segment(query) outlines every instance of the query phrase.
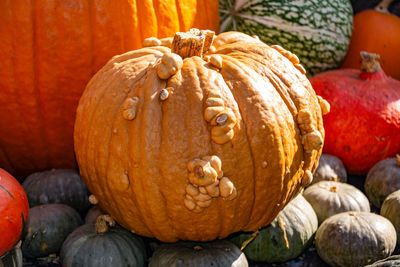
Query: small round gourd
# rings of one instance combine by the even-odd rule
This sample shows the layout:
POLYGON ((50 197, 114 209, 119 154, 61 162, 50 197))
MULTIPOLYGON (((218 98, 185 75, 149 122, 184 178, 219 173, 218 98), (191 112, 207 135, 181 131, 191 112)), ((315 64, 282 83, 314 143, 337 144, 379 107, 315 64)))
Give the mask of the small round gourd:
POLYGON ((313 175, 313 180, 311 184, 314 184, 320 181, 326 180, 330 181, 347 182, 347 173, 345 168, 341 160, 337 157, 333 155, 326 154, 322 154, 319 160, 319 163, 317 168, 314 174, 313 175))
POLYGON ((395 229, 389 220, 377 214, 366 212, 344 212, 332 216, 323 222, 317 231, 315 239, 316 250, 319 256, 327 263, 332 266, 355 267, 364 266, 369 263, 382 259, 391 255, 395 248, 396 244, 396 233, 395 229))
POLYGON ((311 206, 300 193, 296 198, 291 201, 279 214, 275 220, 268 226, 260 230, 253 240, 249 244, 248 241, 252 239, 252 234, 244 233, 234 236, 231 240, 233 243, 241 247, 245 247, 243 251, 249 259, 256 261, 269 262, 283 262, 295 258, 303 252, 312 242, 313 238, 318 226, 317 216, 311 206))
POLYGON ((23 258, 21 248, 21 241, 19 241, 16 246, 5 254, 0 257, 0 267, 22 267, 23 265, 23 258))
POLYGON ((383 160, 379 162, 370 169, 367 175, 364 186, 365 191, 369 199, 376 207, 380 208, 383 202, 388 195, 395 191, 400 189, 400 155, 396 155, 396 158, 388 158, 383 160))
POLYGON ((97 219, 100 215, 104 215, 105 214, 98 205, 96 205, 91 208, 90 208, 85 217, 85 222, 86 224, 91 223, 95 223, 97 219))
POLYGON ((381 260, 379 260, 369 265, 364 266, 367 267, 396 267, 400 266, 400 255, 393 255, 391 256, 381 260))
POLYGON ((60 249, 64 241, 71 232, 80 225, 82 224, 82 219, 75 209, 63 204, 48 204, 44 205, 36 206, 30 209, 30 216, 26 234, 22 246, 22 250, 24 257, 31 258, 43 257, 53 253, 57 253, 60 249))
POLYGON ((149 267, 180 266, 186 266, 207 267, 211 266, 216 267, 247 267, 249 266, 246 258, 242 251, 231 242, 224 240, 218 240, 204 243, 186 242, 181 242, 169 244, 165 244, 156 249, 149 262, 149 267))
POLYGON ((400 190, 397 190, 389 195, 384 201, 381 208, 380 213, 383 216, 390 220, 394 226, 397 232, 397 243, 400 244, 400 190))
POLYGON ((65 241, 61 249, 60 256, 63 267, 97 267, 104 266, 121 267, 130 266, 141 267, 145 266, 146 252, 145 246, 143 241, 140 237, 133 234, 120 227, 115 227, 115 222, 107 215, 100 215, 97 219, 95 224, 86 224, 81 226, 71 233, 65 241))
POLYGON ((347 211, 363 211, 370 212, 370 204, 367 197, 358 189, 354 186, 346 183, 331 181, 321 181, 307 188, 303 193, 304 196, 311 205, 317 215, 319 224, 329 217, 336 214, 347 211))
POLYGON ((70 169, 55 169, 46 171, 33 173, 26 178, 22 185, 26 192, 28 197, 30 208, 39 205, 55 203, 66 204, 76 209, 81 215, 85 214, 90 207, 90 203, 88 199, 89 195, 89 192, 85 184, 76 170, 70 169))

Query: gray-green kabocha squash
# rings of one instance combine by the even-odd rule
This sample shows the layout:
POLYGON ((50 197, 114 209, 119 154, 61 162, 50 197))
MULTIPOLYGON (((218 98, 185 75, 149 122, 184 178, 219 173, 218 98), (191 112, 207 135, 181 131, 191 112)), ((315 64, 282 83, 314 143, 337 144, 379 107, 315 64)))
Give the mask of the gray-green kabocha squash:
POLYGON ((21 248, 21 241, 19 241, 16 246, 5 254, 0 257, 0 267, 22 267, 23 265, 23 258, 21 248))
POLYGON ((33 207, 39 205, 57 203, 69 205, 74 208, 82 215, 84 215, 90 207, 90 203, 88 199, 89 195, 89 191, 77 171, 70 169, 55 169, 46 171, 33 173, 26 178, 22 185, 27 195, 30 207, 33 207))
POLYGON ((141 267, 145 266, 146 252, 145 244, 141 238, 116 225, 109 215, 100 215, 97 219, 95 223, 84 224, 71 233, 65 241, 61 249, 60 256, 63 267, 126 267, 128 266, 141 267))
POLYGON ((71 232, 80 225, 82 224, 82 220, 79 214, 75 209, 63 204, 47 204, 38 206, 30 208, 26 234, 22 244, 22 250, 24 257, 33 258, 43 257, 53 253, 57 253, 60 249, 64 241, 71 232))
POLYGON ((347 173, 345 168, 341 160, 337 157, 333 155, 326 154, 322 154, 319 160, 319 163, 317 168, 314 174, 313 175, 313 179, 311 185, 316 183, 320 181, 328 181, 347 182, 347 173))
POLYGON ((96 205, 91 208, 90 208, 85 217, 85 222, 86 224, 91 223, 95 223, 97 219, 100 215, 104 215, 105 214, 98 205, 96 205))
POLYGON ((240 247, 244 247, 244 252, 247 258, 256 261, 273 263, 274 262, 284 262, 288 260, 293 259, 300 255, 312 242, 313 238, 318 226, 318 222, 316 214, 311 206, 301 194, 296 197, 281 211, 277 217, 271 224, 255 233, 242 233, 233 236, 230 241, 240 247))
POLYGON ((200 243, 201 242, 181 242, 161 245, 154 253, 151 258, 149 263, 149 267, 181 266, 205 267, 248 267, 248 263, 246 257, 240 249, 230 242, 225 240, 216 240, 216 241, 200 243))
POLYGON ((219 0, 219 6, 221 17, 221 21, 220 32, 233 30, 243 32, 252 35, 256 35, 264 42, 269 45, 279 45, 295 54, 299 57, 301 64, 306 68, 307 72, 311 75, 330 69, 338 68, 346 54, 352 33, 353 23, 353 17, 351 3, 349 0, 254 0, 250 1, 246 0, 219 0))
POLYGON ((325 262, 332 266, 349 267, 359 267, 390 256, 394 250, 396 245, 396 231, 391 222, 380 215, 368 212, 344 212, 332 216, 325 220, 320 226, 316 233, 315 242, 317 253, 325 262))
POLYGON ((347 211, 363 211, 370 212, 370 204, 367 197, 359 189, 352 185, 345 183, 330 181, 321 181, 307 188, 303 193, 303 195, 311 205, 317 215, 319 224, 329 217, 336 214, 347 211))
POLYGON ((383 160, 379 162, 370 169, 367 175, 364 186, 365 191, 369 199, 376 207, 380 208, 383 202, 388 195, 395 191, 400 189, 400 155, 396 155, 396 157, 392 158, 388 158, 383 160))
POLYGON ((397 244, 400 245, 400 190, 397 190, 389 195, 384 201, 381 207, 380 214, 391 221, 395 228, 397 232, 397 244))
POLYGON ((384 259, 379 260, 369 265, 364 266, 367 267, 399 267, 400 265, 400 255, 393 255, 384 259))

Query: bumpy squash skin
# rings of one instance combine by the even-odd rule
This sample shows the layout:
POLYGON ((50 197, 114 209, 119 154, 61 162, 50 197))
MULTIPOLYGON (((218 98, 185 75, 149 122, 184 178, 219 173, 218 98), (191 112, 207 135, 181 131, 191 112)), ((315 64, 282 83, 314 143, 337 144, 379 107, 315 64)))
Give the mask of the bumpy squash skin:
POLYGON ((316 183, 320 181, 330 181, 347 182, 347 173, 345 168, 341 160, 337 157, 332 155, 326 154, 323 153, 320 158, 318 166, 314 174, 313 175, 313 180, 311 184, 311 185, 316 183))
POLYGON ((25 230, 26 224, 28 222, 29 212, 29 206, 26 194, 22 187, 14 177, 4 170, 0 168, 0 256, 10 250, 15 246, 25 230))
POLYGON ((380 214, 392 222, 397 232, 397 244, 400 244, 400 190, 397 190, 386 197, 381 207, 380 214))
POLYGON ((28 176, 25 180, 22 185, 28 197, 30 208, 39 205, 56 203, 65 204, 74 208, 82 215, 83 215, 87 212, 91 205, 88 199, 89 195, 89 191, 77 171, 70 169, 56 169, 52 170, 34 173, 28 176))
POLYGON ((82 224, 82 219, 75 209, 63 204, 47 204, 45 205, 36 206, 30 209, 30 219, 27 226, 27 231, 22 244, 22 250, 24 257, 33 258, 43 257, 53 253, 57 253, 60 249, 64 241, 71 232, 80 225, 82 224))
POLYGON ((311 205, 317 215, 319 225, 326 219, 331 216, 342 212, 351 211, 359 211, 370 212, 370 204, 368 198, 359 189, 352 185, 344 183, 332 181, 321 181, 307 188, 303 193, 304 196, 311 205))
MULTIPOLYGON (((256 237, 243 250, 247 258, 256 261, 272 263, 279 262, 284 262, 297 257, 308 247, 312 244, 313 239, 318 227, 318 222, 317 217, 312 207, 300 193, 296 198, 291 201, 279 214, 277 218, 268 226, 260 230, 256 237)), ((236 235, 229 240, 240 247, 251 237, 252 233, 244 233, 236 235)))
POLYGON ((149 36, 168 37, 178 31, 185 31, 193 27, 218 31, 219 23, 218 2, 214 0, 201 1, 197 0, 162 1, 100 0, 93 1, 81 0, 61 0, 59 1, 0 1, 0 59, 0 137, 0 166, 16 176, 22 181, 24 177, 34 172, 55 168, 76 168, 73 147, 73 128, 76 109, 80 97, 90 79, 112 56, 132 50, 140 48, 143 40, 149 36))
POLYGON ((181 68, 174 68, 176 73, 168 79, 159 79, 157 72, 164 54, 170 53, 170 48, 159 46, 148 47, 114 57, 92 79, 80 101, 75 126, 75 149, 82 177, 90 190, 99 200, 99 206, 125 228, 144 236, 155 237, 165 242, 184 240, 206 241, 225 237, 240 230, 253 231, 271 222, 288 201, 310 182, 322 149, 303 148, 302 139, 305 132, 302 127, 313 130, 322 140, 324 133, 321 108, 318 99, 309 82, 294 59, 289 60, 276 48, 272 48, 245 34, 231 32, 218 35, 214 40, 215 52, 210 52, 210 63, 197 56, 185 58, 181 68), (209 207, 196 214, 184 205, 185 189, 188 184, 189 166, 193 159, 216 155, 222 163, 222 173, 235 185, 237 196, 231 200, 225 200, 221 197, 215 198, 209 207), (210 96, 217 97, 232 113, 236 119, 232 139, 222 144, 214 142, 211 123, 207 122, 203 114, 210 96), (309 116, 309 122, 301 125, 296 122, 299 109, 309 116), (170 91, 167 100, 160 100, 159 93, 166 88, 170 91), (213 54, 220 64, 211 61, 213 54))
POLYGON ((110 228, 106 233, 96 233, 94 224, 85 224, 73 231, 64 242, 61 249, 60 256, 63 267, 95 267, 104 266, 123 267, 128 266, 145 267, 146 251, 145 246, 141 238, 119 227, 110 228))
POLYGON ((395 248, 396 244, 396 231, 390 221, 379 215, 367 212, 344 212, 333 216, 325 220, 318 229, 315 238, 315 242, 318 255, 327 263, 332 266, 349 267, 355 267, 364 266, 369 263, 382 259, 391 255, 395 248))
POLYGON ((376 207, 380 208, 383 202, 387 196, 395 191, 400 189, 400 163, 398 159, 394 158, 388 158, 379 162, 371 168, 367 175, 364 185, 365 191, 369 199, 376 207))
POLYGON ((149 267, 180 266, 186 266, 207 267, 211 266, 218 267, 247 267, 249 266, 246 258, 242 251, 232 243, 224 240, 218 240, 206 243, 183 242, 172 244, 164 244, 157 249, 152 256, 149 263, 149 267))

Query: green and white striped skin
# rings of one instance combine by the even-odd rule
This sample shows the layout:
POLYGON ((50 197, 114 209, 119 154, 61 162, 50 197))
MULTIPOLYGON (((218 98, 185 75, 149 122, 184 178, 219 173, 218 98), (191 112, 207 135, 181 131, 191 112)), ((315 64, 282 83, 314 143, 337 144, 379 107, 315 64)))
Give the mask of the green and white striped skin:
POLYGON ((279 45, 297 55, 310 76, 331 69, 338 68, 345 56, 348 48, 353 26, 352 6, 350 0, 219 0, 220 7, 221 21, 220 32, 228 31, 232 30, 239 31, 252 35, 256 35, 264 42, 269 45, 279 45))

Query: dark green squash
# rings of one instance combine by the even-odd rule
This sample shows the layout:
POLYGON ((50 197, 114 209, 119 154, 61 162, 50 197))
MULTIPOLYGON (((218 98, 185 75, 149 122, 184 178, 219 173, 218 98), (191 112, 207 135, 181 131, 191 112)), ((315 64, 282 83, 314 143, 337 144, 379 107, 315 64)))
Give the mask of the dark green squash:
POLYGON ((391 256, 386 258, 375 262, 369 265, 364 266, 366 267, 396 267, 400 266, 400 255, 393 255, 391 256))
POLYGON ((0 267, 22 267, 23 265, 23 258, 21 248, 21 241, 19 241, 15 247, 11 250, 7 252, 7 253, 0 257, 0 267))
POLYGON ((91 205, 88 199, 90 193, 77 171, 70 169, 55 169, 46 171, 33 173, 26 178, 22 185, 26 192, 30 207, 33 207, 39 205, 57 203, 69 205, 77 210, 81 215, 85 214, 91 205))
POLYGON ((400 245, 400 190, 397 190, 389 195, 384 201, 381 208, 380 213, 383 216, 389 220, 394 226, 396 230, 397 234, 397 244, 400 245))
POLYGON ((30 209, 30 215, 26 233, 22 246, 22 250, 24 257, 31 258, 43 257, 53 253, 58 253, 64 241, 71 232, 80 225, 82 224, 82 219, 75 209, 63 204, 47 204, 45 205, 36 206, 30 209))
POLYGON ((317 253, 325 262, 332 266, 349 267, 359 267, 390 256, 394 251, 396 244, 396 231, 391 222, 382 216, 368 212, 344 212, 332 216, 325 220, 320 226, 316 233, 315 242, 317 253))
POLYGON ((251 242, 246 245, 247 241, 252 239, 252 233, 243 233, 233 236, 230 240, 239 247, 245 246, 244 252, 249 259, 256 261, 267 262, 271 263, 276 262, 284 262, 288 260, 293 259, 300 255, 312 242, 313 238, 318 226, 318 222, 316 214, 311 206, 301 194, 294 199, 283 209, 272 223, 259 231, 259 232, 251 242))
POLYGON ((96 205, 91 208, 90 208, 85 217, 85 222, 86 224, 91 223, 95 223, 97 219, 100 215, 104 215, 105 214, 98 205, 96 205))
POLYGON ((376 207, 380 208, 383 202, 388 195, 395 191, 400 189, 400 154, 395 157, 385 159, 379 162, 371 168, 368 172, 364 185, 365 192, 369 199, 376 207))
POLYGON ((100 215, 97 219, 95 224, 86 224, 78 228, 68 236, 61 249, 60 257, 63 267, 104 267, 108 266, 117 267, 122 267, 131 266, 140 267, 145 266, 146 250, 143 240, 139 236, 135 235, 120 227, 114 227, 115 223, 109 215, 100 215))
POLYGON ((204 267, 248 267, 247 259, 240 249, 230 242, 225 240, 216 240, 216 241, 200 243, 201 242, 181 242, 168 244, 164 244, 157 249, 152 256, 149 263, 149 267, 183 266, 204 267))

